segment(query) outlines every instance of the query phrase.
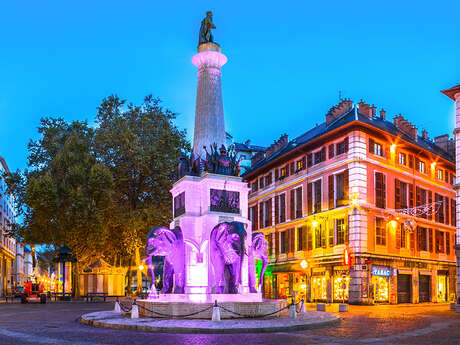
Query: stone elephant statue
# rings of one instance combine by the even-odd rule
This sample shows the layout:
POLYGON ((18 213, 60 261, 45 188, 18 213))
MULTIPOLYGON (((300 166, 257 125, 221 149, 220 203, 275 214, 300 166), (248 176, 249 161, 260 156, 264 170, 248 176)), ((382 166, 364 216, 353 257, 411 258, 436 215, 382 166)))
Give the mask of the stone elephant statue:
POLYGON ((251 293, 257 293, 257 288, 261 286, 263 282, 265 270, 268 264, 268 243, 265 238, 264 234, 260 232, 253 232, 252 235, 252 243, 248 251, 248 263, 249 287, 251 293), (259 285, 256 287, 255 259, 262 259, 262 268, 260 274, 259 281, 259 285))
POLYGON ((152 256, 164 256, 163 281, 163 287, 160 293, 184 293, 185 281, 186 281, 185 258, 185 248, 183 236, 180 226, 172 230, 164 227, 154 227, 149 233, 147 237, 146 254, 146 261, 152 274, 152 278, 154 279, 154 273, 152 267, 152 256))
POLYGON ((241 283, 241 273, 242 265, 245 253, 245 241, 247 234, 245 228, 245 224, 240 222, 224 222, 215 226, 211 232, 210 239, 210 265, 213 272, 215 285, 215 293, 219 294, 228 293, 234 294, 238 293, 238 287, 241 283))

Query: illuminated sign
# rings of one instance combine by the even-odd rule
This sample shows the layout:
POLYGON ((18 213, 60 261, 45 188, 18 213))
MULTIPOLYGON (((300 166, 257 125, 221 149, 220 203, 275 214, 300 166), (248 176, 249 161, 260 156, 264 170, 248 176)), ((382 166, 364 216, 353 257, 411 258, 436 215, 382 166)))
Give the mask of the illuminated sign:
POLYGON ((372 275, 383 276, 389 277, 391 274, 390 268, 386 267, 378 266, 374 266, 372 269, 372 275))

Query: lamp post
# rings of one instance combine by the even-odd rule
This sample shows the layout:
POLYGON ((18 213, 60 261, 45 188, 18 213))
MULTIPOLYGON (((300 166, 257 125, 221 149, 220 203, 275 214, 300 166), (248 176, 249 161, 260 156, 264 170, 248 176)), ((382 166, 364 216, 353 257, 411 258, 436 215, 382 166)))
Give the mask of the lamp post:
POLYGON ((71 279, 72 267, 72 263, 77 261, 72 257, 72 250, 65 245, 61 247, 58 247, 57 251, 57 255, 54 260, 58 266, 58 274, 62 274, 62 285, 63 287, 62 292, 64 293, 68 292, 72 292, 71 279), (68 285, 66 284, 68 281, 68 285))

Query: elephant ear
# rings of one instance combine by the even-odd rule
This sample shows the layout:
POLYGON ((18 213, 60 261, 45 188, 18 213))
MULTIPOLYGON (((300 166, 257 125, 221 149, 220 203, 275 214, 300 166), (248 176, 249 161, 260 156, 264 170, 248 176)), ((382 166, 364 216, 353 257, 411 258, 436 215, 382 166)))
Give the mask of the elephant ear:
POLYGON ((226 242, 229 233, 228 224, 226 223, 222 223, 218 225, 216 230, 216 234, 215 239, 216 237, 216 242, 220 244, 226 242))
POLYGON ((164 237, 168 242, 172 244, 175 240, 176 242, 176 236, 173 231, 169 230, 171 229, 163 228, 158 231, 158 235, 164 237))

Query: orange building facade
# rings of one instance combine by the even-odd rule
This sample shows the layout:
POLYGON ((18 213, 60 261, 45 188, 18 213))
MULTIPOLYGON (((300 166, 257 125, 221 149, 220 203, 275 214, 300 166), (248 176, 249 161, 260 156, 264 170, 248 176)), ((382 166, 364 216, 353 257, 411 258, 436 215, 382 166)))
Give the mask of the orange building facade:
POLYGON ((264 233, 269 244, 270 265, 264 280, 264 293, 267 298, 288 298, 296 295, 311 301, 337 302, 342 301, 359 304, 394 303, 446 302, 455 298, 455 209, 455 184, 454 143, 447 135, 430 140, 425 130, 419 136, 417 128, 399 115, 390 122, 385 119, 385 110, 376 115, 376 108, 361 102, 356 106, 349 100, 344 100, 328 112, 325 122, 290 142, 285 134, 265 151, 255 155, 252 160, 252 168, 243 175, 251 188, 249 199, 249 213, 253 229, 264 233))

